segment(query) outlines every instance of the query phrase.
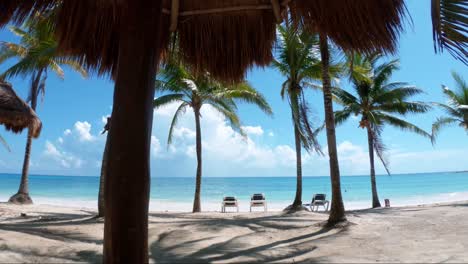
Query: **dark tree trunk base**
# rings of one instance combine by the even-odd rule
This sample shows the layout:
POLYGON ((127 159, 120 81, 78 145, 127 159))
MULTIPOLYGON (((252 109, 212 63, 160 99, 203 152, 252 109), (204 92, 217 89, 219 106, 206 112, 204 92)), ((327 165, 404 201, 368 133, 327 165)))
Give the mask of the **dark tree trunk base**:
POLYGON ((29 204, 33 204, 33 202, 29 194, 25 193, 18 193, 10 197, 10 198, 8 202, 10 203, 24 205, 29 204))
POLYGON ((297 212, 302 211, 311 211, 308 208, 302 205, 295 205, 293 204, 288 206, 282 211, 288 214, 297 212))
POLYGON ((376 203, 374 203, 372 207, 373 208, 380 208, 381 206, 380 202, 376 203))
POLYGON ((345 228, 350 224, 345 217, 336 221, 332 221, 328 220, 327 223, 326 221, 324 227, 327 228, 345 228))

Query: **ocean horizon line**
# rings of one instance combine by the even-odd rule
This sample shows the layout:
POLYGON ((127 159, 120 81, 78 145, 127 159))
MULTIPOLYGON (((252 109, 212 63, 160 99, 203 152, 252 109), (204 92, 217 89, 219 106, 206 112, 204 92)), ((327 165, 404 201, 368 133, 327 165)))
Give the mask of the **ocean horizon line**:
MULTIPOLYGON (((399 173, 385 174, 376 174, 377 177, 386 176, 388 177, 406 175, 416 175, 439 174, 468 173, 468 170, 461 170, 457 171, 447 171, 425 172, 399 173)), ((204 175, 204 177, 209 178, 296 178, 295 175, 268 176, 253 175, 245 176, 212 176, 204 175)), ((29 174, 30 177, 41 177, 45 176, 60 177, 90 177, 99 178, 99 175, 75 175, 53 174, 44 174, 29 174)), ((149 178, 192 178, 195 176, 174 176, 152 176, 149 178)), ((339 175, 342 177, 369 177, 369 174, 350 174, 348 175, 339 175)), ((21 173, 16 173, 0 172, 0 176, 21 176, 21 173)), ((310 175, 303 175, 302 178, 316 178, 331 177, 328 175, 318 175, 314 176, 310 175)))

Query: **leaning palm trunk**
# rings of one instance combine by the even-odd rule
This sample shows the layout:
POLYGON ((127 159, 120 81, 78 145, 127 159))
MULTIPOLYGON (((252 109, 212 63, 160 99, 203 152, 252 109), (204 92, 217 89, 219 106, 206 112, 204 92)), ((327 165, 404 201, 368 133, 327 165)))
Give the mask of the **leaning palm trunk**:
MULTIPOLYGON (((29 184, 28 180, 30 159, 32 143, 32 132, 28 129, 27 141, 25 149, 25 153, 23 165, 20 185, 17 193, 10 198, 8 202, 19 204, 32 204, 33 202, 29 194, 29 184)), ((37 105, 37 99, 39 86, 42 76, 43 69, 39 69, 37 73, 33 75, 31 86, 31 107, 35 112, 37 105)))
POLYGON ((327 36, 322 33, 320 35, 320 47, 322 63, 322 70, 323 92, 324 97, 325 119, 327 137, 330 173, 332 192, 332 198, 330 214, 328 221, 328 225, 334 225, 339 222, 346 220, 341 190, 339 166, 337 152, 334 115, 329 70, 329 53, 327 40, 327 36))
POLYGON ((105 208, 104 241, 103 259, 104 263, 148 263, 148 214, 150 183, 150 145, 153 114, 153 107, 155 75, 160 54, 160 48, 155 48, 161 37, 161 9, 160 2, 150 7, 146 6, 142 0, 128 5, 121 21, 125 21, 120 28, 118 54, 118 63, 115 70, 115 82, 112 118, 112 124, 109 134, 109 150, 107 172, 105 179, 105 208))
POLYGON ((104 217, 105 211, 104 192, 105 180, 107 172, 108 159, 109 151, 109 138, 107 135, 102 161, 101 172, 99 185, 98 202, 98 217, 104 217))
POLYGON ((200 212, 201 210, 201 204, 200 200, 201 188, 202 166, 202 146, 201 137, 200 114, 200 108, 195 106, 194 108, 196 127, 196 146, 197 162, 196 183, 193 208, 193 213, 200 212))
POLYGON ((294 201, 292 205, 292 209, 297 208, 302 206, 302 167, 301 148, 301 144, 300 133, 298 129, 296 124, 294 124, 295 145, 296 151, 296 172, 297 180, 296 193, 294 201))
POLYGON ((371 129, 368 124, 367 128, 369 152, 370 166, 371 190, 372 188, 372 207, 374 208, 381 207, 378 196, 376 184, 375 168, 374 161, 374 139, 373 134, 371 129))

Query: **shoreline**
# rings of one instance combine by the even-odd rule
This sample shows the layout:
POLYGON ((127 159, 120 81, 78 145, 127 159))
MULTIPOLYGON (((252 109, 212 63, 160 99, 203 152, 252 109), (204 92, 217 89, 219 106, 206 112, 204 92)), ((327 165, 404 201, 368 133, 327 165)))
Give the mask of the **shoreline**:
MULTIPOLYGON (((436 194, 430 197, 426 195, 412 196, 405 198, 390 199, 391 207, 406 207, 411 206, 434 205, 444 203, 454 203, 468 201, 468 192, 453 192, 449 193, 444 193, 436 194)), ((63 207, 68 207, 78 209, 97 210, 97 199, 93 200, 87 200, 76 198, 59 198, 39 197, 31 196, 35 205, 39 205, 63 207)), ((192 208, 192 202, 181 202, 164 200, 150 199, 149 212, 172 212, 176 213, 191 212, 192 208)), ((346 211, 362 210, 371 208, 371 201, 348 201, 344 201, 346 211)), ((221 202, 209 200, 202 203, 202 212, 220 212, 221 202)), ((291 203, 280 201, 282 202, 272 201, 268 201, 268 211, 275 212, 280 212, 291 203)), ((239 199, 239 212, 249 212, 249 200, 245 200, 239 199)), ((0 203, 4 203, 9 199, 4 196, 0 196, 0 203)), ((254 208, 255 212, 263 209, 261 208, 254 208)), ((384 207, 384 198, 382 198, 381 203, 384 207)), ((310 202, 304 200, 303 203, 306 204, 310 202)))

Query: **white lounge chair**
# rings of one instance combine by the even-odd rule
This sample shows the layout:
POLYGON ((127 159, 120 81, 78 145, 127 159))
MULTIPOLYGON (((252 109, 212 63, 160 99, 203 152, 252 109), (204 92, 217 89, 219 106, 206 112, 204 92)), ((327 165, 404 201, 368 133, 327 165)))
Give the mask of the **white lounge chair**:
POLYGON ((251 196, 250 207, 250 212, 252 212, 252 207, 264 207, 264 210, 266 213, 267 209, 267 204, 266 199, 264 194, 254 194, 251 196))
POLYGON ((329 207, 329 202, 330 201, 326 200, 326 195, 324 194, 314 194, 311 204, 309 205, 312 212, 313 210, 318 211, 320 205, 321 206, 326 210, 324 211, 328 211, 329 207))
POLYGON ((236 207, 237 211, 238 212, 239 212, 238 199, 237 201, 236 197, 226 196, 228 197, 224 197, 222 203, 221 208, 221 212, 225 213, 227 207, 236 207))

